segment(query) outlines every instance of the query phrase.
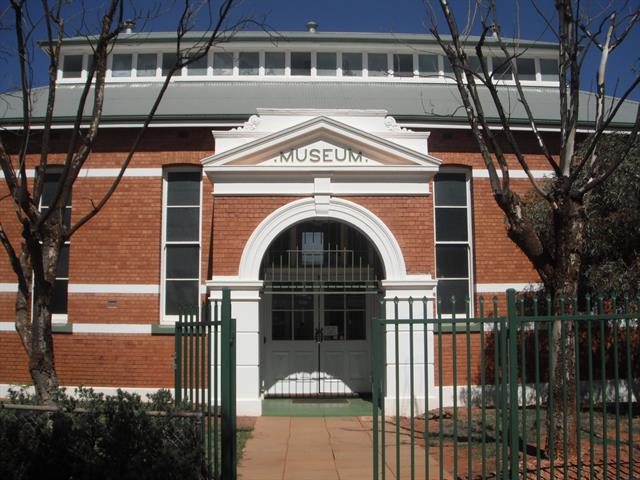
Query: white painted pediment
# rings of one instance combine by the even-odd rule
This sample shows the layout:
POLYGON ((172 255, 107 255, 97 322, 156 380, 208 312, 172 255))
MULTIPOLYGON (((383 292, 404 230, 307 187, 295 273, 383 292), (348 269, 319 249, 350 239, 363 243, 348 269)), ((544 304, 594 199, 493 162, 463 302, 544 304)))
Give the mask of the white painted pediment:
MULTIPOLYGON (((252 116, 243 127, 229 131, 213 131, 216 153, 202 160, 204 170, 216 186, 245 183, 232 191, 249 191, 247 184, 269 182, 313 184, 318 177, 330 176, 333 183, 347 177, 361 185, 370 181, 372 186, 357 191, 377 191, 381 182, 399 184, 390 188, 399 193, 408 180, 421 187, 412 187, 411 192, 428 192, 428 182, 438 170, 441 161, 428 154, 428 132, 413 132, 398 126, 392 117, 388 117, 384 111, 325 111, 259 110, 259 115, 252 116)), ((290 185, 287 193, 308 193, 308 189, 302 188, 293 192, 290 185)))

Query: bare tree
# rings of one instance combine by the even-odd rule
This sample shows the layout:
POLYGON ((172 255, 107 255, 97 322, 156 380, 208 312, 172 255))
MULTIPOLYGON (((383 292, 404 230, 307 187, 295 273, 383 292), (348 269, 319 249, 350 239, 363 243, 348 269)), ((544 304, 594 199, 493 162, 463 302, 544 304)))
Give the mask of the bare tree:
MULTIPOLYGON (((38 400, 49 403, 59 385, 55 365, 51 320, 51 305, 57 267, 63 245, 76 232, 100 212, 117 188, 158 109, 175 73, 185 66, 207 55, 212 46, 230 39, 236 31, 249 24, 263 25, 249 16, 233 19, 237 0, 205 1, 182 0, 181 14, 177 21, 175 46, 176 60, 169 70, 151 108, 122 161, 119 173, 103 196, 93 203, 91 210, 73 223, 65 222, 64 213, 80 171, 90 157, 98 135, 103 113, 107 58, 125 27, 125 6, 132 6, 123 0, 109 0, 99 7, 82 4, 82 8, 65 0, 33 2, 10 0, 10 7, 14 15, 15 47, 19 68, 22 123, 19 133, 11 138, 12 148, 8 148, 7 134, 0 135, 0 163, 8 192, 7 198, 12 202, 20 227, 21 239, 17 242, 8 236, 4 226, 0 221, 0 239, 19 283, 15 305, 15 327, 29 360, 29 368, 38 400), (44 187, 45 175, 51 164, 50 160, 52 129, 56 100, 57 78, 64 38, 70 34, 84 36, 93 51, 93 61, 89 64, 87 77, 81 91, 73 124, 66 137, 66 150, 55 192, 47 209, 39 209, 44 187), (33 134, 32 109, 32 64, 35 47, 34 32, 41 21, 47 30, 43 48, 48 59, 48 86, 46 112, 37 136, 33 134), (97 33, 89 34, 79 29, 87 27, 84 17, 87 5, 100 18, 97 33), (204 16, 206 27, 201 35, 185 37, 204 16), (31 181, 27 174, 27 165, 36 151, 36 176, 31 181), (70 25, 82 25, 70 32, 70 25)), ((148 20, 149 11, 138 19, 148 20)))
MULTIPOLYGON (((558 41, 560 144, 559 154, 555 154, 542 133, 519 78, 517 58, 525 52, 517 44, 503 38, 498 20, 498 10, 493 0, 475 0, 475 13, 479 26, 479 36, 472 43, 466 35, 470 25, 460 28, 448 0, 439 0, 439 5, 451 38, 442 37, 438 31, 436 15, 432 10, 432 32, 450 62, 466 116, 488 172, 494 199, 505 215, 507 234, 532 263, 548 292, 556 297, 576 295, 588 220, 585 213, 585 205, 592 190, 603 183, 626 158, 632 146, 640 125, 640 107, 636 115, 634 124, 628 133, 623 154, 614 162, 601 162, 598 150, 602 139, 625 101, 640 82, 640 77, 636 75, 617 98, 607 97, 605 92, 608 61, 618 46, 636 32, 640 13, 637 3, 630 7, 627 2, 616 7, 612 1, 596 16, 589 14, 584 4, 574 0, 555 0, 555 20, 546 17, 534 1, 534 6, 558 41), (531 133, 554 176, 544 184, 533 176, 519 138, 514 133, 501 90, 505 89, 497 72, 506 68, 513 72, 514 84, 512 93, 524 110, 531 133), (553 216, 553 241, 550 245, 536 230, 534 219, 529 217, 522 198, 511 186, 509 155, 513 155, 519 168, 525 172, 532 187, 549 206, 553 216), (581 79, 585 59, 590 50, 597 51, 600 59, 597 73, 596 108, 590 133, 581 139, 578 130, 581 79), (505 60, 490 72, 485 58, 491 49, 497 49, 505 60), (498 125, 492 124, 484 114, 489 105, 498 112, 498 125), (479 69, 471 65, 468 57, 472 51, 479 59, 479 69), (482 89, 489 93, 490 101, 483 103, 482 89)), ((553 353, 550 369, 550 387, 555 398, 560 398, 563 381, 568 393, 567 412, 560 406, 547 416, 547 450, 553 451, 555 456, 562 454, 563 416, 567 416, 567 428, 569 435, 569 452, 576 453, 577 404, 575 396, 575 333, 570 322, 566 323, 566 342, 561 346, 561 323, 555 320, 550 337, 550 347, 553 353), (561 350, 566 361, 565 369, 558 360, 561 350)))

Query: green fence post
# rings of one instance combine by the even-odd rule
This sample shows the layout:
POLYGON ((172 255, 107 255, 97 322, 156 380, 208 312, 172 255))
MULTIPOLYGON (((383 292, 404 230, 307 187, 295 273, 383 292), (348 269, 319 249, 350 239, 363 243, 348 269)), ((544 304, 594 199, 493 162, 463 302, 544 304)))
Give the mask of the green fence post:
POLYGON ((378 452, 379 448, 378 439, 378 410, 379 406, 378 385, 377 360, 376 354, 377 340, 377 324, 375 316, 371 321, 371 369, 372 391, 372 397, 373 443, 373 480, 378 480, 378 474, 379 470, 378 461, 378 452))
POLYGON ((517 480, 519 476, 519 459, 518 416, 518 364, 517 359, 518 349, 517 334, 518 330, 517 325, 516 294, 515 289, 507 289, 507 313, 509 341, 509 356, 508 360, 509 382, 509 419, 510 427, 509 431, 510 477, 513 480, 517 480))
POLYGON ((174 351, 175 359, 175 365, 174 394, 176 406, 180 404, 182 400, 182 380, 181 376, 182 362, 182 326, 180 322, 177 322, 175 328, 175 334, 174 338, 175 342, 175 347, 174 351))
POLYGON ((221 427, 222 477, 226 480, 236 480, 236 433, 235 408, 235 323, 231 317, 231 311, 230 292, 228 288, 223 288, 222 293, 221 320, 221 414, 221 427))

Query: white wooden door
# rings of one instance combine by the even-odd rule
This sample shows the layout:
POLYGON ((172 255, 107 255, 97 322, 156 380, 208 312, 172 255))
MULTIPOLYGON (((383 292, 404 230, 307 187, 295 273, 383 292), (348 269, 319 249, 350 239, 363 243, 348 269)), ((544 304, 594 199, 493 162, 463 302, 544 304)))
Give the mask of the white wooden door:
POLYGON ((264 296, 266 317, 264 324, 265 368, 263 377, 265 393, 272 396, 285 396, 346 395, 370 391, 370 366, 368 313, 373 302, 371 296, 363 293, 351 294, 332 294, 275 293, 264 296))

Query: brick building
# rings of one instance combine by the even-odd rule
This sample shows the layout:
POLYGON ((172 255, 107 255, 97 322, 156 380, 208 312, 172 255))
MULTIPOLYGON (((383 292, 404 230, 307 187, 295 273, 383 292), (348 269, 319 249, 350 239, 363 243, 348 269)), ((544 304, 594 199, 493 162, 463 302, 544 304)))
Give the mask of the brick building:
MULTIPOLYGON (((304 32, 286 34, 278 44, 260 33, 242 33, 186 68, 173 81, 153 123, 119 187, 103 211, 70 239, 59 273, 53 319, 57 371, 63 386, 87 385, 108 391, 121 387, 143 392, 173 385, 173 324, 182 310, 219 297, 223 286, 231 289, 233 314, 238 324, 238 414, 260 415, 263 396, 367 392, 370 366, 369 317, 381 314, 378 298, 442 298, 441 316, 454 313, 449 297, 470 298, 473 310, 479 295, 503 297, 505 289, 534 287, 540 282, 528 261, 506 236, 501 213, 492 196, 487 171, 467 125, 448 63, 431 36, 304 32)), ((120 38, 109 60, 103 125, 89 162, 74 187, 70 217, 83 216, 110 186, 173 58, 171 34, 133 34, 120 38)), ((527 52, 517 59, 519 74, 536 117, 544 120, 544 134, 553 146, 558 132, 557 52, 553 44, 519 42, 527 52)), ((57 97, 51 165, 63 162, 68 133, 92 53, 84 38, 71 38, 64 42, 57 97)), ((4 255, 0 259, 0 396, 12 384, 30 383, 26 359, 13 325, 16 280, 4 255)), ((512 100, 510 116, 535 176, 552 175, 526 124, 522 107, 512 100)), ((2 112, 3 134, 11 146, 11 130, 20 130, 20 108, 17 98, 7 97, 2 112)), ((512 96, 512 73, 501 68, 499 54, 487 61, 502 79, 501 96, 512 96)), ((34 95, 34 122, 44 115, 46 88, 34 95)), ((525 192, 530 187, 523 172, 513 165, 512 181, 525 192)), ((632 108, 621 108, 617 127, 633 121, 632 108)), ((0 201, 0 217, 5 221, 14 215, 9 201, 0 201)), ((589 95, 584 93, 582 114, 587 128, 589 95)), ((56 185, 55 167, 48 168, 47 186, 56 185)), ((8 224, 10 237, 18 239, 17 225, 8 224)), ((29 156, 32 177, 38 151, 29 156)), ((421 366, 434 369, 432 355, 421 366)), ((452 339, 443 331, 445 345, 452 339)), ((454 309, 465 312, 461 301, 454 309)))

